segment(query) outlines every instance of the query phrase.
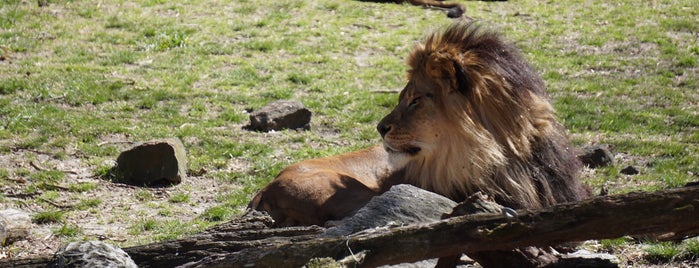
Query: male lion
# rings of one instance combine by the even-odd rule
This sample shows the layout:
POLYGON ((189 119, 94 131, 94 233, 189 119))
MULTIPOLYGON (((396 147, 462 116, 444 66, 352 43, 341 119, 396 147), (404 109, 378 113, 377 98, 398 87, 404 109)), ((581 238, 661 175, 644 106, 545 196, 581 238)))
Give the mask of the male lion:
POLYGON ((511 45, 507 44, 495 33, 481 29, 473 23, 458 22, 427 37, 424 43, 414 48, 407 61, 409 67, 407 84, 399 96, 399 102, 392 112, 380 121, 377 128, 383 139, 383 145, 341 155, 304 161, 288 167, 254 197, 249 208, 267 211, 279 226, 322 224, 329 220, 337 220, 353 214, 373 197, 400 183, 408 183, 459 201, 478 191, 490 194, 499 204, 513 208, 540 208, 563 202, 576 201, 587 197, 590 193, 576 178, 580 166, 545 94, 543 81, 511 45))

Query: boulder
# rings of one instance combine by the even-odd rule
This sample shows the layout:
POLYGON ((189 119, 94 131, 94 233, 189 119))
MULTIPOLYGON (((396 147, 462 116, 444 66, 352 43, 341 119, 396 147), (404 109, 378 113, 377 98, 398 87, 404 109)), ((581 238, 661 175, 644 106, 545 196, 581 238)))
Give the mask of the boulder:
POLYGON ((86 241, 82 242, 73 242, 58 251, 55 255, 54 261, 47 267, 113 267, 134 268, 138 267, 128 254, 118 247, 98 241, 86 241))
POLYGON ((150 186, 176 184, 180 183, 186 176, 187 162, 185 149, 181 141, 176 138, 170 138, 166 139, 156 140, 141 143, 121 153, 117 159, 116 174, 116 180, 122 182, 134 185, 143 186, 150 186))
POLYGON ((284 129, 299 129, 310 130, 311 111, 305 108, 303 104, 297 101, 278 100, 270 103, 258 110, 251 113, 250 116, 250 124, 247 128, 251 130, 264 132, 281 130, 284 129))
POLYGON ((29 235, 31 226, 31 220, 28 213, 19 210, 13 209, 8 209, 0 211, 0 245, 3 246, 8 245, 16 241, 23 240, 29 235))
POLYGON ((379 196, 374 197, 354 215, 337 222, 331 223, 334 226, 326 230, 325 235, 331 236, 346 235, 362 230, 386 226, 430 222, 440 220, 443 214, 451 212, 457 203, 443 196, 410 185, 402 184, 393 186, 390 190, 379 196))
POLYGON ((608 145, 603 144, 601 145, 594 145, 586 147, 581 149, 581 153, 577 156, 583 164, 591 168, 605 167, 613 163, 614 158, 612 153, 608 145))

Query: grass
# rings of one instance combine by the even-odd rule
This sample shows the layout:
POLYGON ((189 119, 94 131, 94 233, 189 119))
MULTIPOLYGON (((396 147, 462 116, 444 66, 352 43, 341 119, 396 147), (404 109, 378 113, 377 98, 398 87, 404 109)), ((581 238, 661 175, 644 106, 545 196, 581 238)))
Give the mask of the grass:
POLYGON ((681 251, 678 247, 670 242, 664 242, 648 245, 646 249, 647 254, 645 257, 649 262, 656 263, 661 263, 668 262, 672 260, 677 256, 678 256, 681 251))
POLYGON ((699 257, 699 240, 696 238, 691 238, 680 243, 670 242, 660 242, 648 244, 645 248, 646 254, 644 258, 651 263, 666 263, 672 261, 696 261, 699 257))
POLYGON ((74 237, 82 233, 84 231, 79 226, 71 224, 64 224, 59 228, 55 229, 52 234, 62 237, 74 237))
POLYGON ((54 223, 58 223, 63 222, 64 217, 65 213, 61 211, 60 211, 50 210, 52 211, 47 211, 39 212, 33 215, 32 220, 33 223, 39 224, 54 223))
POLYGON ((190 201, 190 197, 189 194, 181 192, 176 192, 171 195, 169 201, 172 203, 185 203, 190 201))
MULTIPOLYGON (((81 229, 79 218, 99 222, 125 246, 187 235, 240 214, 254 193, 286 166, 300 160, 347 152, 381 142, 374 126, 395 105, 397 94, 379 93, 399 89, 404 85, 406 55, 423 34, 451 22, 443 13, 404 5, 370 3, 362 1, 300 0, 258 1, 86 1, 52 0, 47 7, 38 7, 34 1, 0 1, 0 185, 7 196, 20 193, 27 198, 0 198, 4 207, 37 206, 37 212, 57 209, 41 199, 74 206, 57 219, 38 213, 42 226, 58 231, 59 239, 89 239, 91 230, 81 229), (119 152, 135 142, 167 137, 179 137, 187 148, 190 177, 181 185, 158 189, 123 188, 109 183, 110 171, 119 152), (251 132, 244 130, 249 113, 276 99, 299 100, 313 112, 310 131, 251 132)), ((584 180, 597 191, 605 185, 611 194, 676 187, 699 178, 699 103, 698 82, 699 50, 697 43, 699 2, 690 0, 639 1, 584 1, 548 2, 525 0, 504 2, 461 1, 466 7, 468 16, 481 20, 517 45, 545 79, 556 112, 577 146, 599 143, 611 144, 617 156, 615 165, 594 171, 584 180), (632 164, 641 174, 623 176, 619 171, 632 164)), ((610 248, 627 246, 631 243, 608 243, 610 248)), ((682 255, 683 250, 669 254, 682 255)))

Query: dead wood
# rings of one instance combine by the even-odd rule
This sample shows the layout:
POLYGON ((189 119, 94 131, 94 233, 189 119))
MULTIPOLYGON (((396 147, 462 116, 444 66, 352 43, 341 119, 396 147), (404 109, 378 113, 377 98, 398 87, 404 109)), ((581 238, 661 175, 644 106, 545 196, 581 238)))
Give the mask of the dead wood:
POLYGON ((518 247, 556 245, 564 242, 613 238, 629 235, 668 233, 684 236, 693 236, 699 234, 699 194, 699 187, 688 187, 649 193, 645 192, 595 198, 577 203, 559 205, 545 209, 533 211, 520 210, 516 219, 509 219, 502 215, 466 216, 452 218, 433 223, 377 230, 347 236, 300 241, 283 240, 227 254, 209 257, 196 263, 190 263, 189 267, 244 267, 252 264, 262 267, 285 266, 302 266, 314 257, 331 257, 336 259, 361 252, 364 258, 359 261, 363 267, 373 267, 381 265, 409 262, 470 252, 513 249, 518 247))
MULTIPOLYGON (((345 258, 364 267, 409 262, 470 252, 505 250, 528 246, 543 246, 560 244, 564 242, 613 238, 629 235, 660 234, 669 233, 678 238, 699 235, 699 189, 699 185, 655 192, 639 192, 620 195, 599 197, 577 203, 563 204, 540 210, 518 210, 515 217, 500 214, 470 215, 451 218, 432 223, 390 228, 378 228, 343 237, 324 236, 322 227, 303 227, 272 229, 261 218, 250 220, 239 220, 213 228, 207 232, 182 239, 139 246, 124 249, 140 267, 171 267, 184 264, 188 267, 241 267, 253 265, 260 267, 300 267, 317 257, 345 258)), ((38 263, 27 260, 0 261, 0 266, 23 263, 29 265, 19 267, 38 267, 38 263)))

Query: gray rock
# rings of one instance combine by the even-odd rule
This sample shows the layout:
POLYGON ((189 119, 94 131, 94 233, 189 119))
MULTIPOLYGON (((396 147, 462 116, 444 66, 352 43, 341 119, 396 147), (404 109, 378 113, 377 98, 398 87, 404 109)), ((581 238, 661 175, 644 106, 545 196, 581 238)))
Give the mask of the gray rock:
POLYGON ((604 167, 609 165, 613 163, 613 155, 608 145, 601 144, 603 145, 594 145, 582 148, 581 153, 577 156, 583 164, 592 168, 604 167))
POLYGON ((134 268, 138 267, 126 252, 119 248, 99 241, 86 241, 84 242, 73 242, 58 251, 55 255, 54 261, 46 267, 109 267, 134 268))
POLYGON ((451 212, 453 207, 458 204, 453 201, 440 195, 409 185, 396 185, 383 194, 372 198, 367 205, 362 208, 354 215, 337 222, 336 225, 326 230, 325 235, 330 236, 334 236, 347 235, 362 230, 390 225, 402 225, 414 223, 430 222, 440 220, 443 214, 451 212))
POLYGON ((247 127, 252 130, 268 132, 273 130, 292 129, 302 129, 306 130, 310 129, 311 111, 305 108, 303 104, 297 101, 278 100, 270 103, 261 109, 250 114, 250 125, 247 127))
POLYGON ((639 170, 634 167, 629 165, 630 166, 625 167, 624 169, 620 170, 621 173, 627 175, 634 175, 639 174, 639 170))
POLYGON ((16 241, 24 240, 29 235, 31 226, 31 220, 28 213, 19 210, 13 209, 8 209, 0 211, 0 245, 8 245, 16 241))
POLYGON ((139 144, 126 151, 122 152, 117 159, 116 174, 117 181, 141 186, 143 185, 148 186, 174 184, 180 183, 186 176, 187 164, 186 153, 182 142, 176 138, 171 138, 167 139, 155 140, 139 144))
POLYGON ((614 268, 619 267, 619 259, 615 256, 610 254, 604 253, 596 253, 590 252, 586 250, 579 250, 569 254, 565 254, 561 255, 556 263, 552 265, 546 266, 549 268, 586 268, 590 267, 607 268, 614 268))

